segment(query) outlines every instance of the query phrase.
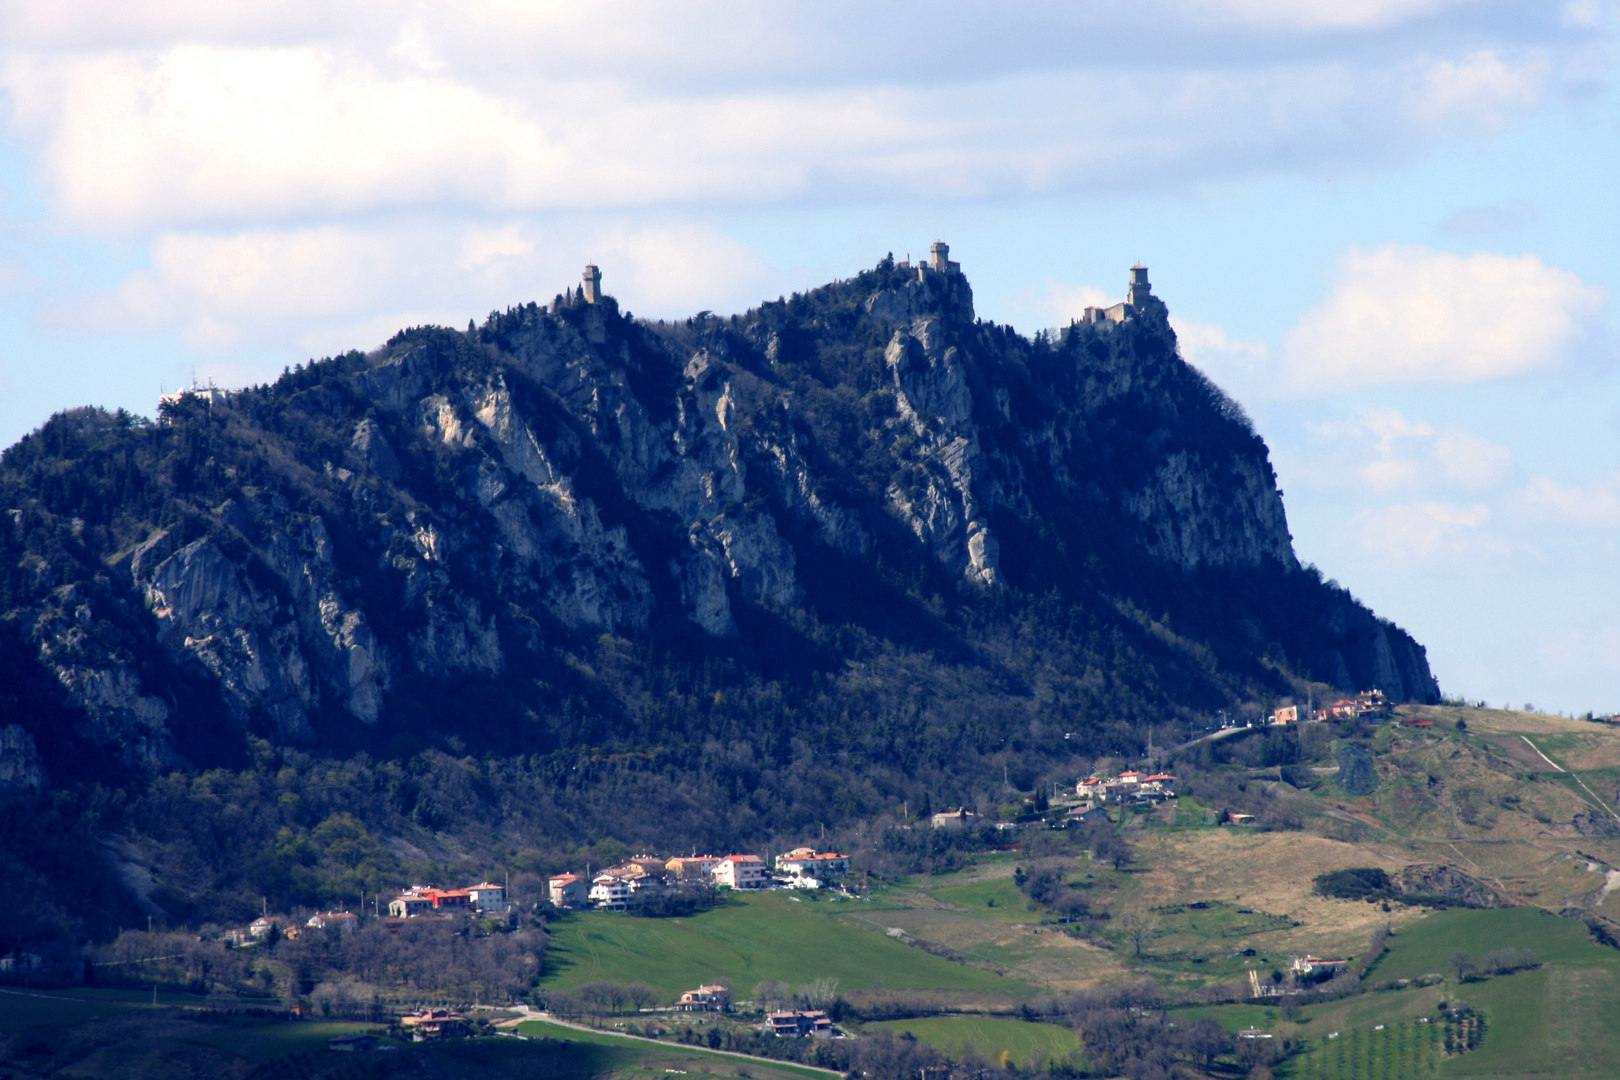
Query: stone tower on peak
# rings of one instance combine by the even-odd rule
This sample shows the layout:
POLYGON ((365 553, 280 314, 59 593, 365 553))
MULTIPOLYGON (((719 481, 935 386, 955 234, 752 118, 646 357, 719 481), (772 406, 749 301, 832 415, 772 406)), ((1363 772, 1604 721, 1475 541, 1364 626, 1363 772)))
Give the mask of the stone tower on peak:
POLYGON ((1131 276, 1128 288, 1126 303, 1132 306, 1137 306, 1146 300, 1151 294, 1147 268, 1140 264, 1132 267, 1130 271, 1131 276))
POLYGON ((595 264, 587 264, 583 272, 583 294, 586 302, 590 304, 597 304, 601 297, 601 272, 595 264))
POLYGON ((951 272, 960 270, 960 263, 949 260, 949 245, 943 241, 934 241, 930 248, 932 269, 939 272, 951 272))

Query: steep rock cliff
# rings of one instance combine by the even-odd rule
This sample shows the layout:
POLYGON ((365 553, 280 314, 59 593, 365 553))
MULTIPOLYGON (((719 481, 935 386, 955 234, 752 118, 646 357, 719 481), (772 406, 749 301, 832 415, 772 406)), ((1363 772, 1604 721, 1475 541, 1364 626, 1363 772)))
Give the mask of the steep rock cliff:
MULTIPOLYGON (((1308 680, 1345 690, 1378 684, 1395 698, 1434 701, 1439 693, 1419 645, 1296 562, 1267 450, 1237 406, 1179 357, 1163 304, 1148 296, 1123 322, 1082 323, 1034 340, 977 319, 963 274, 885 262, 855 278, 733 317, 651 324, 575 294, 494 314, 480 328, 409 330, 376 351, 312 364, 215 406, 196 396, 166 407, 158 425, 92 412, 64 414, 8 452, 0 476, 4 631, 68 704, 50 723, 126 768, 149 773, 226 753, 242 733, 286 743, 378 748, 444 738, 539 747, 712 738, 696 719, 676 733, 649 688, 660 657, 720 658, 750 680, 817 675, 829 701, 856 692, 862 669, 887 648, 984 675, 966 695, 1114 742, 1147 715, 1188 723, 1231 703, 1291 692, 1308 680), (655 650, 611 677, 600 671, 610 641, 655 650), (1005 644, 1050 617, 1039 664, 1005 644)), ((62 770, 33 746, 37 730, 4 728, 0 782, 35 788, 62 770)))

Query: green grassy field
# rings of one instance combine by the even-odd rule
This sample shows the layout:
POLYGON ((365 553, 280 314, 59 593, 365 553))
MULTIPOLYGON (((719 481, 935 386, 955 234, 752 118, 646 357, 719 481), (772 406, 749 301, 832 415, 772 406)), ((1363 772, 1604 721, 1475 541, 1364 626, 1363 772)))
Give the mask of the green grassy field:
POLYGON ((841 917, 846 912, 863 908, 858 902, 800 899, 776 892, 735 898, 729 906, 682 919, 647 919, 612 913, 581 913, 553 923, 542 986, 565 989, 596 980, 649 983, 668 1001, 705 981, 729 979, 740 997, 747 997, 761 980, 772 979, 796 986, 824 977, 837 978, 843 991, 873 988, 966 990, 1023 997, 1034 991, 1024 983, 936 957, 841 917))
POLYGON ((604 1061, 616 1074, 627 1067, 644 1070, 663 1075, 668 1069, 682 1069, 692 1074, 723 1076, 750 1076, 767 1080, 828 1080, 831 1072, 788 1063, 769 1062, 673 1043, 656 1043, 600 1031, 587 1031, 542 1021, 526 1021, 518 1026, 518 1033, 528 1039, 557 1039, 582 1047, 595 1048, 598 1053, 607 1052, 604 1061))
POLYGON ((1620 952, 1591 943, 1583 924, 1526 908, 1496 910, 1453 910, 1434 913, 1394 936, 1388 953, 1372 968, 1368 981, 1383 982, 1445 972, 1448 978, 1438 985, 1372 993, 1304 1010, 1297 1031, 1312 1050, 1292 1061, 1285 1075, 1306 1080, 1389 1076, 1395 1080, 1410 1076, 1594 1078, 1615 1076, 1620 1055, 1620 952), (1485 1015, 1488 1033, 1475 1051, 1430 1063, 1417 1052, 1418 1040, 1435 1038, 1435 1024, 1419 1024, 1419 1017, 1438 1018, 1440 1001, 1467 1004, 1485 1015), (1530 948, 1543 964, 1538 969, 1458 984, 1448 975, 1451 954, 1463 950, 1478 960, 1486 950, 1501 947, 1530 948), (1326 1040, 1330 1031, 1340 1031, 1340 1039, 1326 1040))
POLYGON ((1357 1080, 1386 1077, 1390 1080, 1412 1080, 1442 1075, 1444 1053, 1441 1044, 1443 1025, 1412 1023, 1385 1025, 1381 1030, 1370 1028, 1341 1032, 1337 1038, 1320 1037, 1307 1041, 1307 1049, 1290 1060, 1281 1075, 1289 1080, 1357 1080))
POLYGON ((969 1045, 992 1063, 997 1062, 1005 1051, 1023 1070, 1036 1071, 1050 1061, 1065 1059, 1076 1052, 1080 1045, 1074 1031, 1057 1025, 983 1016, 952 1016, 911 1019, 867 1024, 863 1030, 886 1028, 898 1034, 907 1033, 952 1055, 960 1054, 969 1045))
POLYGON ((1456 909, 1436 912, 1411 925, 1391 939, 1389 951, 1369 972, 1368 979, 1375 982, 1414 977, 1429 973, 1448 974, 1451 955, 1459 951, 1469 953, 1477 962, 1487 950, 1505 947, 1530 948, 1544 965, 1620 965, 1620 952, 1593 943, 1581 921, 1560 918, 1536 908, 1509 908, 1496 910, 1456 909))

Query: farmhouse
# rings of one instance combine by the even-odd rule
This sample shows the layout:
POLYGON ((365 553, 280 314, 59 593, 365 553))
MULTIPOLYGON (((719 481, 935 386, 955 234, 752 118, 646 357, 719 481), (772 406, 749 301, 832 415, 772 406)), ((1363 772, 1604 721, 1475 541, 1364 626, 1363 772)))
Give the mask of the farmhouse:
POLYGON ((358 925, 359 921, 357 916, 346 911, 318 913, 313 915, 306 921, 305 925, 310 928, 323 930, 342 931, 352 929, 358 925))
POLYGON ((1348 964, 1349 960, 1331 960, 1308 955, 1297 957, 1293 960, 1290 970, 1295 974, 1309 976, 1321 973, 1335 973, 1345 968, 1348 964))
POLYGON ((464 1016, 460 1013, 448 1010, 438 1010, 430 1009, 418 1014, 407 1015, 401 1018, 400 1024, 415 1042, 433 1038, 441 1038, 460 1033, 464 1025, 464 1016))
POLYGON ((818 1010, 767 1013, 765 1028, 779 1037, 813 1037, 828 1038, 833 1035, 833 1024, 824 1011, 818 1010))
POLYGON ((724 984, 705 984, 694 990, 684 992, 674 1008, 683 1011, 725 1011, 730 1005, 730 987, 724 984))
POLYGON ((933 828, 957 828, 978 822, 979 815, 961 808, 956 811, 933 814, 930 820, 933 828))

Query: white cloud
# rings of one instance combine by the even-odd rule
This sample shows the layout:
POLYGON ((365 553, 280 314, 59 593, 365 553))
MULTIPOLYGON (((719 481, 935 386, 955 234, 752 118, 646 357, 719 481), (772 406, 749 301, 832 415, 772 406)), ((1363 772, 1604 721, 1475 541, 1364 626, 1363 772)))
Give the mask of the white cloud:
POLYGON ((1550 516, 1562 523, 1597 529, 1620 529, 1620 473, 1597 477, 1585 486, 1567 487, 1544 476, 1532 477, 1526 493, 1530 513, 1550 516))
POLYGON ((1425 85, 1413 102, 1414 109, 1432 122, 1460 118, 1475 126, 1489 130, 1498 127, 1510 112, 1528 110, 1538 104, 1544 91, 1549 64, 1545 56, 1535 52, 1525 54, 1510 62, 1493 50, 1480 50, 1455 61, 1442 59, 1433 63, 1426 72, 1425 85))
POLYGON ((1274 363, 1270 350, 1264 343, 1232 339, 1225 328, 1215 324, 1199 323, 1172 316, 1169 321, 1176 335, 1183 359, 1200 369, 1227 392, 1240 400, 1266 396, 1270 393, 1274 363))
POLYGON ((1431 562, 1443 556, 1454 557, 1467 553, 1478 543, 1480 531, 1491 521, 1491 510, 1482 503, 1463 505, 1437 501, 1422 501, 1397 504, 1363 511, 1355 516, 1352 523, 1359 532, 1363 550, 1387 565, 1408 566, 1431 562))
POLYGON ((1353 417, 1324 423, 1306 424, 1313 445, 1309 453, 1287 452, 1297 482, 1318 490, 1353 490, 1361 497, 1395 494, 1454 497, 1463 492, 1476 494, 1503 490, 1517 475, 1511 450, 1456 425, 1435 425, 1410 418, 1390 408, 1365 409, 1353 417))
POLYGON ((371 347, 404 326, 428 321, 457 325, 468 317, 480 317, 492 304, 547 300, 565 287, 575 286, 587 257, 602 265, 606 290, 640 313, 667 314, 742 306, 774 281, 754 251, 708 226, 685 224, 635 228, 620 222, 548 227, 529 220, 463 225, 414 219, 370 227, 332 225, 229 233, 166 233, 154 240, 150 266, 87 302, 64 306, 56 325, 104 331, 177 330, 194 349, 217 350, 252 345, 308 348, 314 342, 327 351, 371 347))
POLYGON ((1120 298, 1111 299, 1103 289, 1087 285, 1072 285, 1049 279, 1045 282, 1043 294, 1032 305, 1043 317, 1042 326, 1064 326, 1081 317, 1087 307, 1103 307, 1119 302, 1120 298))
POLYGON ((1537 256, 1482 253, 1460 256, 1421 247, 1390 244, 1368 252, 1355 248, 1344 258, 1335 288, 1322 305, 1303 316, 1285 337, 1283 356, 1287 385, 1295 393, 1327 392, 1388 383, 1472 383, 1554 369, 1603 303, 1604 293, 1568 271, 1546 265, 1537 256))
POLYGON ((1256 23, 1312 30, 1384 27, 1472 3, 1478 0, 1309 0, 1188 0, 1192 10, 1211 9, 1231 14, 1256 23))
POLYGON ((223 15, 193 4, 113 5, 57 3, 48 16, 13 10, 0 16, 0 30, 13 30, 0 75, 17 125, 38 147, 40 174, 62 221, 87 232, 280 223, 366 211, 454 206, 496 213, 725 201, 733 204, 1012 196, 1185 183, 1257 171, 1320 169, 1402 155, 1453 126, 1478 126, 1533 107, 1570 44, 1440 42, 1422 56, 1321 47, 1302 53, 1250 18, 1303 29, 1397 24, 1436 6, 1411 0, 1352 0, 1321 6, 1233 0, 1226 34, 1207 46, 1177 0, 1099 22, 1039 5, 1008 20, 971 7, 922 23, 852 5, 811 6, 419 4, 407 10, 356 4, 300 19, 261 4, 223 15), (877 25, 910 35, 898 58, 877 25))

